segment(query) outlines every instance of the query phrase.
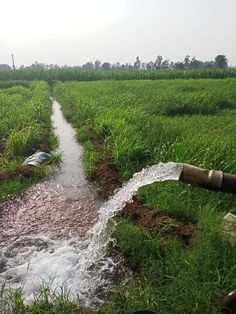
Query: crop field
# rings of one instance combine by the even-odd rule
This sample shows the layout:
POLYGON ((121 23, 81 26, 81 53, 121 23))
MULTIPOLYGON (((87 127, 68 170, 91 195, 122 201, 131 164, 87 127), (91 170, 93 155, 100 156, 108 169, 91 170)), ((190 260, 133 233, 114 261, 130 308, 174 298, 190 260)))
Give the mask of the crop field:
POLYGON ((27 81, 36 80, 44 80, 52 84, 58 81, 87 81, 110 80, 141 80, 148 79, 152 80, 161 79, 195 79, 212 78, 216 79, 231 78, 236 78, 236 69, 215 69, 185 70, 126 70, 128 69, 121 70, 109 70, 109 71, 98 69, 100 70, 86 70, 75 67, 71 67, 59 68, 58 67, 45 69, 41 68, 25 68, 14 70, 0 71, 0 80, 29 80, 27 81))
MULTIPOLYGON (((85 148, 84 160, 88 175, 93 178, 101 160, 106 159, 109 166, 116 170, 123 181, 127 181, 132 175, 146 166, 168 161, 188 163, 209 169, 215 169, 236 174, 236 78, 225 79, 173 80, 151 81, 147 80, 131 81, 68 82, 54 84, 54 95, 62 106, 65 116, 77 129, 77 136, 85 148)), ((219 313, 219 306, 224 293, 236 288, 235 244, 225 232, 223 218, 227 212, 236 213, 236 201, 235 196, 209 191, 177 182, 166 182, 141 188, 138 194, 138 202, 153 214, 164 215, 165 221, 157 228, 150 226, 141 226, 137 221, 122 213, 116 217, 117 227, 114 236, 118 240, 115 249, 124 257, 126 265, 134 272, 135 276, 125 287, 120 287, 113 298, 101 308, 100 313, 128 313, 143 308, 158 310, 163 314, 186 313, 210 314, 219 313), (171 235, 176 223, 192 231, 188 243, 171 235)))
POLYGON ((0 198, 6 197, 8 194, 21 193, 28 187, 32 180, 40 177, 45 174, 43 169, 35 170, 33 175, 21 166, 24 159, 35 152, 40 147, 47 150, 55 139, 51 133, 51 105, 49 89, 47 83, 40 81, 31 82, 21 81, 2 81, 0 84, 0 118, 1 116, 0 130, 0 198))

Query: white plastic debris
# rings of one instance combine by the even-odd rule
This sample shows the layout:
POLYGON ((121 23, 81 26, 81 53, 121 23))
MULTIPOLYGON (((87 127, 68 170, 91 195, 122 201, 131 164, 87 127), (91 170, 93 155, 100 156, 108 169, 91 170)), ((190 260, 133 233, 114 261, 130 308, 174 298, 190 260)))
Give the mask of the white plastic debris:
POLYGON ((23 163, 23 165, 30 165, 38 167, 46 163, 50 160, 51 155, 45 152, 37 151, 36 153, 28 157, 23 163))
POLYGON ((231 214, 233 213, 228 213, 228 214, 224 216, 225 228, 225 233, 229 236, 231 240, 236 241, 236 215, 231 214))
POLYGON ((236 215, 234 215, 230 213, 226 214, 228 215, 225 215, 223 219, 227 222, 236 224, 236 215))

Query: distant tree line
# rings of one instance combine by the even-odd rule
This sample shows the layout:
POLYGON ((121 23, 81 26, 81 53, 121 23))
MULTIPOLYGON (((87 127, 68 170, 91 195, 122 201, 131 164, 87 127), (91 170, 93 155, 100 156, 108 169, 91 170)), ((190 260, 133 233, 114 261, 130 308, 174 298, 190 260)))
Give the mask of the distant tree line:
MULTIPOLYGON (((217 55, 214 61, 201 61, 192 56, 192 58, 188 55, 180 62, 172 62, 168 59, 164 59, 159 54, 154 61, 142 62, 138 56, 133 64, 129 63, 122 64, 118 62, 114 64, 107 62, 102 63, 99 59, 94 62, 88 62, 80 66, 60 66, 53 64, 47 65, 43 63, 36 62, 30 66, 23 66, 19 67, 20 70, 25 69, 45 70, 58 69, 72 68, 80 70, 89 71, 93 71, 100 70, 104 71, 115 70, 140 70, 144 71, 149 70, 190 70, 199 69, 197 70, 206 69, 228 69, 228 61, 225 55, 217 55)), ((13 70, 10 66, 6 64, 0 64, 0 70, 4 71, 13 70)))
POLYGON ((22 66, 15 69, 11 68, 8 64, 0 65, 0 81, 19 80, 29 81, 34 80, 45 80, 51 85, 57 81, 71 81, 69 80, 82 81, 109 80, 143 80, 147 79, 151 80, 164 79, 199 79, 210 78, 219 79, 232 77, 236 77, 236 69, 232 68, 228 68, 227 58, 223 55, 218 55, 214 61, 206 62, 200 61, 195 58, 185 57, 183 61, 174 63, 167 60, 163 60, 162 56, 157 56, 156 61, 142 62, 138 56, 132 64, 128 63, 124 64, 117 63, 113 64, 106 62, 103 63, 97 59, 95 62, 88 62, 80 66, 60 66, 53 64, 47 65, 43 63, 36 62, 30 66, 22 66))
POLYGON ((191 58, 188 54, 182 62, 177 62, 175 63, 163 58, 162 56, 158 55, 155 61, 143 62, 142 63, 139 57, 137 57, 133 64, 129 63, 121 64, 118 62, 114 64, 107 62, 102 63, 98 60, 95 61, 95 63, 89 62, 81 66, 82 69, 87 70, 120 70, 124 69, 129 70, 181 70, 204 69, 228 69, 228 61, 225 55, 217 55, 214 61, 203 61, 197 60, 195 57, 191 58))

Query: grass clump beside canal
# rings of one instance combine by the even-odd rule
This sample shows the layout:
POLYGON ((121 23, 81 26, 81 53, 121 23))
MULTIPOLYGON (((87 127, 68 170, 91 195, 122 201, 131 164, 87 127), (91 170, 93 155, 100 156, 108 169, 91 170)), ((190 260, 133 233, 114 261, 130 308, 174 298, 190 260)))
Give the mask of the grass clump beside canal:
POLYGON ((6 81, 0 83, 0 115, 1 119, 0 130, 0 199, 5 197, 10 194, 15 194, 23 192, 33 182, 44 176, 50 170, 46 169, 31 169, 21 166, 24 159, 39 149, 45 151, 49 151, 53 145, 55 146, 56 140, 51 129, 51 107, 50 92, 47 83, 40 81, 29 82, 21 81, 6 81))
MULTIPOLYGON (((236 98, 235 79, 226 79, 218 80, 206 79, 204 80, 119 81, 81 83, 75 82, 57 83, 54 88, 54 94, 62 106, 65 116, 78 130, 78 137, 85 145, 85 164, 89 174, 92 178, 101 160, 106 159, 108 164, 119 172, 125 182, 136 172, 146 166, 169 161, 188 163, 202 167, 236 173, 236 139, 235 135, 236 123, 236 98)), ((228 291, 236 288, 236 270, 234 261, 236 257, 235 245, 225 235, 222 217, 229 211, 236 214, 236 201, 234 196, 212 192, 175 182, 167 182, 141 188, 138 194, 138 200, 153 212, 156 210, 182 222, 183 226, 191 226, 195 231, 190 243, 187 247, 169 232, 173 226, 167 223, 161 228, 148 228, 138 226, 136 218, 131 220, 122 214, 117 217, 117 228, 114 235, 117 239, 116 250, 125 257, 126 265, 136 274, 127 286, 119 288, 113 299, 103 306, 99 313, 128 313, 141 308, 150 308, 166 314, 171 313, 218 313, 221 298, 228 291)))
POLYGON ((0 289, 0 313, 5 314, 9 313, 10 314, 14 313, 19 314, 37 314, 41 313, 54 314, 60 313, 61 314, 88 314, 92 312, 81 308, 74 302, 74 303, 69 300, 68 296, 64 293, 63 288, 59 291, 52 291, 48 288, 42 288, 41 290, 35 298, 31 305, 26 305, 23 295, 21 290, 12 291, 8 289, 3 285, 0 289))

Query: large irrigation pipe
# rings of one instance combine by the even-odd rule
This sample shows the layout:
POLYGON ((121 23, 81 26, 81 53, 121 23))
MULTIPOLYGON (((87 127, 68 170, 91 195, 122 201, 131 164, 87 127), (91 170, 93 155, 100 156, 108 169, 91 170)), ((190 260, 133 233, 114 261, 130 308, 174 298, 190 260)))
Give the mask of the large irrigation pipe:
POLYGON ((179 180, 188 184, 196 185, 204 188, 216 191, 221 191, 226 193, 235 194, 236 194, 236 175, 228 174, 221 171, 213 170, 209 170, 197 167, 187 164, 183 164, 183 169, 181 173, 180 178, 179 180))

